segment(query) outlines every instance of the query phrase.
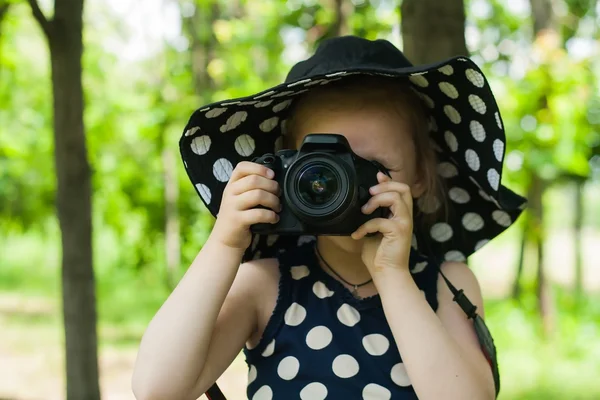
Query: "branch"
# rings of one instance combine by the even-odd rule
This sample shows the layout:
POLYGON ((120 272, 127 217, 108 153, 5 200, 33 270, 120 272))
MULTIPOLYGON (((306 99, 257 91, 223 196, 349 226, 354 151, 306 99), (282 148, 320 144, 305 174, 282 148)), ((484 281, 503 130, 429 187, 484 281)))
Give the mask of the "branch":
POLYGON ((46 35, 49 39, 50 35, 51 22, 46 18, 39 6, 37 0, 28 0, 34 17, 38 22, 46 35))

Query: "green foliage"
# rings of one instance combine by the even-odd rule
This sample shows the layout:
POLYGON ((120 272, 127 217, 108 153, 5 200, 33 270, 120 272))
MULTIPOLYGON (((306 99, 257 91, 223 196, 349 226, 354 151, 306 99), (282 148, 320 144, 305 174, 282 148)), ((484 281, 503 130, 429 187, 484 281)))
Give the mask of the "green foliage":
MULTIPOLYGON (((178 157, 178 139, 192 111, 205 103, 251 94, 282 81, 290 65, 302 57, 322 40, 333 35, 335 15, 330 3, 311 0, 266 1, 190 0, 177 2, 182 16, 182 30, 176 38, 166 39, 139 59, 109 50, 111 44, 125 40, 129 29, 104 2, 91 2, 87 5, 84 60, 85 116, 88 150, 93 172, 94 253, 101 332, 126 345, 138 339, 148 321, 168 294, 165 249, 165 150, 175 153, 181 242, 181 263, 175 277, 181 276, 209 235, 213 222, 186 176, 178 157), (195 65, 197 55, 205 55, 206 65, 195 65)), ((559 42, 534 40, 530 13, 517 10, 512 2, 496 0, 471 0, 467 2, 467 37, 471 52, 486 73, 498 99, 508 137, 504 183, 525 194, 533 175, 559 182, 593 178, 593 158, 600 172, 600 60, 590 56, 576 56, 573 49, 578 40, 598 40, 598 17, 594 12, 592 0, 559 0, 559 42)), ((54 213, 55 178, 53 148, 51 87, 46 43, 25 1, 10 0, 11 7, 0 27, 0 261, 0 291, 38 294, 59 299, 59 233, 54 213)), ((576 306, 567 293, 559 292, 558 330, 553 338, 541 339, 531 290, 519 304, 489 302, 487 316, 500 349, 504 399, 585 399, 600 398, 593 371, 600 371, 598 298, 576 306)), ((399 42, 399 8, 396 1, 352 1, 347 26, 352 33, 372 39, 386 37, 399 42)), ((573 201, 567 185, 556 186, 544 195, 548 227, 570 229, 573 201)), ((586 193, 586 226, 597 230, 600 223, 597 186, 586 193)))

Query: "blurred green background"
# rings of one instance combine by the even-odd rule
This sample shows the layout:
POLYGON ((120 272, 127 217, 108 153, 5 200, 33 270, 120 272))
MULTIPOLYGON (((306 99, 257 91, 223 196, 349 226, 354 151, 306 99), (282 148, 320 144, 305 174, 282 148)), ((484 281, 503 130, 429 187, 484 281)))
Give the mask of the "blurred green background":
MULTIPOLYGON (((516 225, 469 259, 485 293, 487 320, 498 347, 502 381, 501 399, 600 399, 600 81, 600 3, 596 0, 411 0, 398 1, 330 0, 87 0, 83 18, 84 46, 82 65, 85 110, 84 117, 92 189, 93 259, 98 316, 98 355, 102 398, 131 400, 130 379, 137 346, 147 324, 204 243, 213 223, 185 174, 178 156, 178 140, 192 110, 210 101, 252 94, 282 80, 291 64, 304 58, 323 38, 350 33, 369 38, 386 38, 413 55, 416 63, 444 58, 463 47, 486 73, 500 105, 508 139, 503 184, 530 198, 530 207, 516 225), (447 28, 461 31, 454 43, 441 43, 447 28)), ((27 1, 0 0, 0 399, 65 399, 65 361, 61 287, 61 235, 55 208, 57 181, 54 159, 53 109, 49 45, 27 1)), ((231 400, 244 398, 246 370, 241 356, 218 382, 231 400)), ((44 0, 39 6, 48 19, 53 15, 54 2, 44 0)), ((56 6, 82 1, 56 0, 56 6)))

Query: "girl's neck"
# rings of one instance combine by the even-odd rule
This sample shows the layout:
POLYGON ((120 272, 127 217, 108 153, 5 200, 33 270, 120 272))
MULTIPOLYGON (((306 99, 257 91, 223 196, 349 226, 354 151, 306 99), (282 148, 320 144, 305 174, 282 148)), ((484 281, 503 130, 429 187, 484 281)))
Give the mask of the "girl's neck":
POLYGON ((362 244, 358 242, 352 243, 350 238, 335 238, 324 236, 317 238, 317 249, 327 265, 322 265, 323 269, 329 274, 335 277, 335 273, 331 272, 328 267, 332 269, 346 281, 350 283, 358 285, 371 279, 371 275, 362 260, 361 253, 362 244), (342 246, 338 241, 341 240, 348 240, 348 246, 342 246))

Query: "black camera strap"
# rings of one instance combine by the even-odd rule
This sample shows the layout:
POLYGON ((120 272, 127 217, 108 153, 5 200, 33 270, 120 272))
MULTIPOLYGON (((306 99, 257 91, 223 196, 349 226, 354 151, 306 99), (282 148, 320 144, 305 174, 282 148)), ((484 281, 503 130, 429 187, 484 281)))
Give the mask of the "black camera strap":
MULTIPOLYGON (((449 280, 442 271, 438 268, 439 272, 453 295, 453 301, 457 303, 469 319, 473 319, 474 328, 481 348, 492 369, 493 376, 495 387, 496 396, 498 395, 500 388, 499 367, 498 369, 496 348, 490 332, 482 318, 477 313, 477 308, 468 298, 462 289, 457 289, 449 280)), ((207 400, 227 400, 216 382, 206 391, 207 400)))
POLYGON ((208 390, 205 394, 208 399, 209 400, 226 400, 226 398, 222 392, 217 384, 218 383, 214 383, 208 390))
POLYGON ((463 311, 469 319, 473 319, 474 328, 481 348, 486 358, 492 369, 496 395, 497 398, 500 388, 500 384, 499 369, 497 361, 497 354, 495 345, 491 334, 484 321, 477 313, 477 308, 468 298, 462 289, 457 289, 448 279, 439 267, 438 270, 453 295, 453 301, 455 301, 463 311))

